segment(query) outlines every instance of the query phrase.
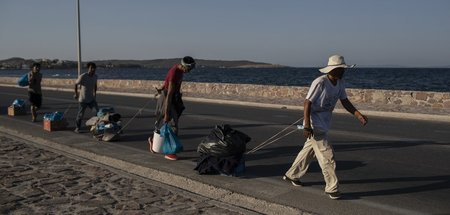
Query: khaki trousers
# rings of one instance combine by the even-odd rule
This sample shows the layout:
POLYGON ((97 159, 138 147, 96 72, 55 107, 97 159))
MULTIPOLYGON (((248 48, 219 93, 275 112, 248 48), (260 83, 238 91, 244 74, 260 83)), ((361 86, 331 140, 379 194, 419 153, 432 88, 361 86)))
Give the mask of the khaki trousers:
POLYGON ((286 176, 292 179, 298 179, 303 176, 306 172, 312 159, 316 157, 321 168, 326 183, 325 192, 330 193, 338 191, 338 187, 339 185, 335 170, 336 168, 336 164, 334 158, 334 152, 332 146, 328 142, 327 137, 327 133, 318 131, 315 130, 312 138, 307 139, 302 150, 298 154, 290 169, 286 172, 286 176))

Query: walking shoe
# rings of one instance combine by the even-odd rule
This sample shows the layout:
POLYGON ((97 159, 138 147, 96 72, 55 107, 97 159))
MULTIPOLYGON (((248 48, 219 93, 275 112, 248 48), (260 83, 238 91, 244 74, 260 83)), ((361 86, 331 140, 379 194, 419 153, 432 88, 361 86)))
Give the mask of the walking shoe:
POLYGON ((168 154, 167 156, 166 154, 164 158, 170 160, 178 160, 178 158, 176 154, 168 154))
POLYGON ((290 183, 294 186, 302 186, 301 182, 299 181, 301 180, 296 179, 292 179, 288 177, 285 175, 283 176, 283 180, 290 182, 292 182, 290 183))
POLYGON ((342 198, 341 197, 341 193, 339 192, 334 192, 330 193, 326 193, 330 198, 334 200, 342 198))
POLYGON ((79 128, 75 128, 74 132, 76 133, 80 133, 80 129, 79 128))

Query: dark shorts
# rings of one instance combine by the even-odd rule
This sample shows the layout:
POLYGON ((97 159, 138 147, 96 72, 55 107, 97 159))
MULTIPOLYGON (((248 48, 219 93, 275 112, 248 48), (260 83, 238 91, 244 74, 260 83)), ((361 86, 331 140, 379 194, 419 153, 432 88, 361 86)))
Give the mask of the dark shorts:
POLYGON ((28 92, 29 97, 29 101, 31 104, 32 105, 38 107, 36 108, 41 108, 42 102, 42 95, 40 94, 35 93, 31 92, 28 92))
MULTIPOLYGON (((176 128, 178 128, 178 120, 185 108, 184 103, 183 105, 182 97, 181 93, 175 93, 173 97, 171 108, 169 109, 170 125, 176 128)), ((167 95, 167 91, 163 91, 163 92, 158 99, 155 112, 156 118, 155 125, 155 129, 159 130, 164 123, 164 117, 165 99, 167 95)))

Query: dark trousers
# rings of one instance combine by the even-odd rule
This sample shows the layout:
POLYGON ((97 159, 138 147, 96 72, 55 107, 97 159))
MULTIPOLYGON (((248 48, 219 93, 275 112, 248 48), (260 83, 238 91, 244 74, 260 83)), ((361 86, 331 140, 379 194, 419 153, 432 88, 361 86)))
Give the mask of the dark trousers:
MULTIPOLYGON (((180 117, 182 113, 185 108, 182 100, 182 96, 181 93, 175 93, 172 102, 172 104, 169 110, 169 115, 170 119, 169 123, 174 129, 175 133, 179 132, 178 131, 178 122, 180 117)), ((163 91, 157 101, 156 109, 155 113, 156 117, 155 126, 155 130, 159 130, 162 126, 164 123, 164 115, 165 109, 164 111, 167 92, 163 91)))
POLYGON ((29 91, 28 93, 29 97, 29 100, 32 106, 36 106, 37 108, 41 108, 42 100, 42 95, 40 94, 34 93, 29 91))
POLYGON ((78 113, 76 119, 76 128, 80 129, 81 128, 81 124, 86 108, 88 107, 92 110, 94 107, 96 111, 96 114, 99 110, 97 102, 95 100, 89 103, 80 102, 79 104, 79 108, 78 113))

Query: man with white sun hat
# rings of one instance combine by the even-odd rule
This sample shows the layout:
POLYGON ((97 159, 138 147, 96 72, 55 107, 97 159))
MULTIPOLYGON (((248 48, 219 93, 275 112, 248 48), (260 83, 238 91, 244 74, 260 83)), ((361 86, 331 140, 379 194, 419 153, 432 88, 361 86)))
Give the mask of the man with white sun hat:
POLYGON ((307 139, 302 149, 297 156, 291 167, 285 174, 283 179, 291 183, 295 186, 302 186, 299 178, 303 176, 306 172, 312 159, 316 156, 322 171, 326 183, 325 192, 331 199, 339 199, 341 195, 338 189, 339 185, 335 170, 336 166, 333 149, 328 140, 328 131, 331 123, 332 113, 338 100, 340 100, 344 108, 358 119, 362 125, 366 125, 368 121, 367 117, 359 112, 348 99, 345 90, 345 83, 342 78, 346 68, 352 68, 356 65, 347 65, 342 56, 337 55, 330 56, 326 67, 319 69, 320 72, 325 73, 313 81, 304 102, 304 118, 303 131, 304 135, 307 139))

